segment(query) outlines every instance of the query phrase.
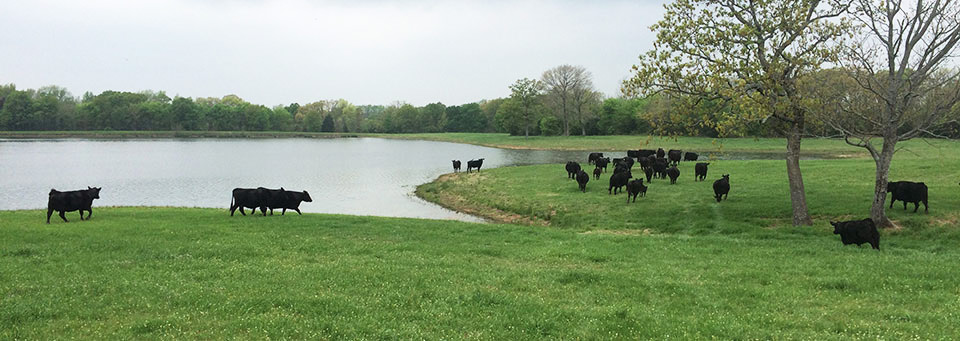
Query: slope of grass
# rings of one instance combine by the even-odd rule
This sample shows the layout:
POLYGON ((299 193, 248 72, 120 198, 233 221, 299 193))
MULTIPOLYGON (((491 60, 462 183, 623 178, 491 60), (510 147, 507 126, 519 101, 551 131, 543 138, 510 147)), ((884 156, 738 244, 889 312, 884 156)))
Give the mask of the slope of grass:
MULTIPOLYGON (((145 338, 203 339, 326 338, 592 338, 848 339, 852 338, 933 339, 960 335, 960 265, 955 247, 939 249, 901 246, 885 234, 884 251, 842 246, 825 228, 778 228, 777 235, 761 234, 746 239, 734 234, 705 233, 692 238, 687 234, 590 232, 577 234, 567 229, 422 220, 309 214, 279 217, 229 217, 224 210, 168 208, 96 208, 92 221, 43 224, 43 211, 2 211, 0 220, 0 339, 145 338)), ((716 229, 727 229, 732 219, 715 220, 716 229)))
MULTIPOLYGON (((777 228, 791 225, 792 214, 784 162, 774 160, 716 161, 710 163, 708 181, 693 182, 693 162, 685 162, 680 165, 681 176, 677 184, 671 186, 667 180, 654 179, 645 196, 632 203, 626 203, 626 195, 608 195, 610 171, 588 183, 586 193, 581 193, 575 181, 567 178, 563 164, 499 168, 472 174, 452 174, 418 188, 417 194, 428 200, 495 219, 506 214, 520 215, 530 221, 548 222, 551 226, 578 231, 607 230, 647 230, 658 233, 678 233, 692 235, 719 234, 769 238, 780 238, 792 233, 808 233, 795 230, 782 231, 777 228), (717 204, 713 197, 712 182, 723 174, 731 174, 731 190, 727 200, 717 204)), ((953 247, 960 244, 960 160, 956 150, 939 159, 901 158, 895 161, 889 178, 893 180, 923 181, 930 187, 930 214, 913 213, 913 204, 905 212, 900 201, 887 214, 903 228, 889 233, 925 236, 909 242, 894 238, 884 238, 885 243, 910 243, 932 248, 953 247)), ((862 219, 868 215, 874 184, 874 162, 867 159, 815 160, 802 162, 809 209, 820 229, 828 229, 828 220, 862 219)), ((635 165, 634 176, 642 176, 641 170, 635 165)))

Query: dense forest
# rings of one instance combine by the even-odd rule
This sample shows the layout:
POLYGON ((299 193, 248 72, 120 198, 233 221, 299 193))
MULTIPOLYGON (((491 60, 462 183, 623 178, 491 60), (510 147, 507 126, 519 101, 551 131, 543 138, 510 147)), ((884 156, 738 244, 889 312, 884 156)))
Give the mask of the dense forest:
MULTIPOLYGON (((47 86, 36 89, 18 89, 15 84, 0 85, 0 131, 63 131, 86 130, 149 131, 272 131, 376 133, 498 132, 514 135, 618 135, 649 134, 715 137, 724 136, 781 136, 783 130, 778 121, 762 119, 743 119, 745 112, 756 108, 741 109, 735 102, 720 99, 710 100, 695 96, 675 96, 659 93, 643 97, 605 97, 593 87, 590 73, 581 66, 562 65, 545 71, 540 79, 523 78, 508 86, 511 93, 508 97, 485 100, 459 105, 448 105, 438 102, 420 106, 399 102, 388 105, 356 105, 344 99, 320 100, 311 103, 268 106, 248 102, 235 95, 195 98, 168 95, 163 91, 105 91, 99 94, 87 93, 78 98, 61 86, 47 86)), ((823 119, 837 115, 829 104, 820 103, 809 110, 817 113, 808 118, 804 130, 806 136, 829 137, 837 134, 823 119)), ((821 98, 830 96, 817 93, 822 88, 851 90, 856 87, 838 80, 837 72, 827 70, 810 79, 810 94, 821 98)), ((929 131, 930 136, 960 138, 960 124, 955 120, 949 120, 929 131)))

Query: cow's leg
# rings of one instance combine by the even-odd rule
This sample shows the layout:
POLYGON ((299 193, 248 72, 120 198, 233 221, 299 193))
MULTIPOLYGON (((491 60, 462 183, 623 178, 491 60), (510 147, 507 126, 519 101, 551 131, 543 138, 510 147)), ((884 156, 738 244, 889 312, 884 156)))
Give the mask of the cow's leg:
POLYGON ((65 211, 59 211, 59 215, 62 219, 64 222, 68 222, 68 221, 65 216, 65 211))
POLYGON ((234 216, 235 210, 236 210, 236 206, 231 205, 230 210, 230 215, 233 216, 234 216))
POLYGON ((892 198, 892 195, 891 197, 891 201, 889 207, 889 209, 892 209, 893 205, 894 205, 895 199, 892 198))
POLYGON ((271 217, 273 214, 274 209, 272 207, 271 206, 269 209, 271 217))
POLYGON ((50 219, 52 215, 53 210, 52 208, 48 208, 47 214, 47 218, 46 223, 48 224, 50 223, 50 219))
POLYGON ((903 206, 905 211, 907 208, 907 204, 909 204, 905 201, 903 201, 903 206))
POLYGON ((918 202, 914 202, 915 208, 916 209, 912 212, 916 213, 918 210, 920 204, 919 200, 918 202))
POLYGON ((243 206, 239 206, 239 210, 242 215, 244 216, 246 215, 244 211, 244 207, 243 206))
POLYGON ((297 215, 302 215, 301 210, 300 212, 299 208, 294 208, 294 210, 299 214, 297 215))
POLYGON ((91 220, 90 219, 92 215, 92 207, 88 209, 87 208, 88 213, 87 216, 87 220, 91 220))
MULTIPOLYGON (((262 213, 263 216, 266 216, 266 210, 267 210, 265 206, 261 206, 260 209, 262 213)), ((271 211, 272 213, 272 210, 271 211)))
POLYGON ((81 209, 77 211, 80 215, 80 220, 82 221, 84 220, 83 215, 83 211, 85 210, 81 209))

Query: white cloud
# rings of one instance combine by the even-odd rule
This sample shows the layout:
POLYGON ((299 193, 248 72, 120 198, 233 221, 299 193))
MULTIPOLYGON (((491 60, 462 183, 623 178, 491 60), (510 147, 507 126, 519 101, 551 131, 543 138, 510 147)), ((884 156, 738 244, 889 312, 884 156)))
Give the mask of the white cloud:
POLYGON ((647 27, 662 16, 662 2, 590 1, 467 1, 463 2, 415 1, 320 2, 294 1, 102 1, 17 1, 0 3, 0 31, 7 33, 3 39, 5 53, 0 54, 0 82, 33 88, 50 84, 65 86, 76 94, 86 91, 155 89, 191 97, 223 96, 232 92, 252 102, 271 105, 342 97, 355 103, 384 104, 399 100, 419 105, 439 101, 452 105, 508 95, 507 86, 519 77, 538 77, 545 69, 562 64, 583 65, 594 74, 596 86, 609 95, 616 95, 620 80, 626 77, 637 56, 654 40, 647 27))

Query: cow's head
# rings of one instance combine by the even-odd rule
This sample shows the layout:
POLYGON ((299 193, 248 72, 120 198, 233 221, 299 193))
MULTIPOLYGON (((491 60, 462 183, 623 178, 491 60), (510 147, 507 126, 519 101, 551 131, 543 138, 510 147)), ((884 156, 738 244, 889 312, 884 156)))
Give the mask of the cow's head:
POLYGON ((99 187, 89 187, 88 185, 88 188, 87 193, 94 199, 98 199, 100 198, 99 195, 101 188, 99 187))
POLYGON ((899 184, 898 182, 889 182, 887 185, 887 192, 892 192, 896 191, 899 184))
POLYGON ((726 174, 722 175, 722 178, 728 181, 729 181, 729 174, 726 174))
POLYGON ((843 224, 842 222, 838 222, 830 221, 830 223, 834 228, 833 234, 840 234, 840 229, 843 224))
POLYGON ((312 202, 312 199, 309 194, 305 189, 302 193, 303 195, 303 196, 302 200, 305 202, 312 202))

